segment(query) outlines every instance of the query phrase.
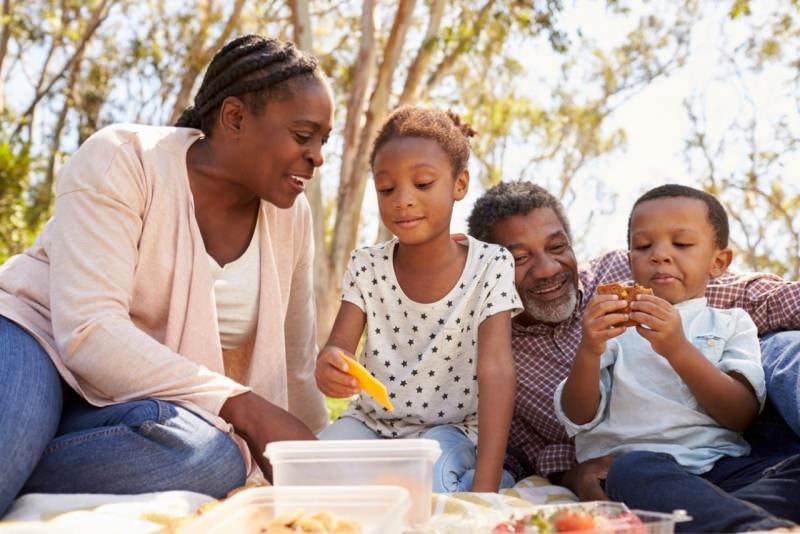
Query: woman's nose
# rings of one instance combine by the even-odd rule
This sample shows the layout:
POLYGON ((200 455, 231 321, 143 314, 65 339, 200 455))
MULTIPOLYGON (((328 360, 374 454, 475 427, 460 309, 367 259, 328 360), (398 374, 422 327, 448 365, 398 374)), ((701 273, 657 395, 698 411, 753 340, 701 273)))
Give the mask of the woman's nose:
POLYGON ((321 143, 310 148, 307 154, 306 153, 306 158, 311 162, 314 167, 318 167, 322 166, 325 160, 324 157, 321 143))

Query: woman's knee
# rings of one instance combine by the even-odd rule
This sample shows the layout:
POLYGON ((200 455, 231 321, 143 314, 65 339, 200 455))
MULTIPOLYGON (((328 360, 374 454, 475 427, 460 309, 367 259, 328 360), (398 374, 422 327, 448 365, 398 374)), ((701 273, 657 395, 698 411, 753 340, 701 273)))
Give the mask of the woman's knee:
POLYGON ((62 393, 60 377, 46 352, 30 335, 14 323, 0 316, 0 375, 3 380, 0 389, 0 448, 3 452, 4 469, 0 469, 0 517, 4 513, 37 465, 44 451, 57 432, 62 410, 62 393))
POLYGON ((154 402, 166 404, 158 407, 160 422, 151 424, 146 422, 139 429, 139 433, 164 445, 173 447, 176 455, 175 460, 182 463, 186 471, 192 474, 192 487, 186 488, 219 498, 224 497, 229 491, 244 484, 246 479, 245 463, 240 448, 230 435, 220 430, 202 418, 190 411, 163 401, 154 402))

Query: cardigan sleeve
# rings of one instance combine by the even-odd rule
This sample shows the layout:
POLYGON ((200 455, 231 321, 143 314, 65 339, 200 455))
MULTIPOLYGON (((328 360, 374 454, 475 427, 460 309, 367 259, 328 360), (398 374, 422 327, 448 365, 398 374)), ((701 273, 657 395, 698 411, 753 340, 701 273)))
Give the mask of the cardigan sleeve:
POLYGON ((64 365, 73 373, 83 391, 97 402, 113 403, 144 398, 157 398, 193 405, 216 416, 228 397, 248 391, 245 387, 178 354, 140 329, 131 321, 130 310, 135 271, 138 261, 138 243, 148 202, 148 189, 140 157, 135 146, 115 139, 113 133, 101 132, 88 140, 73 156, 59 177, 50 247, 50 302, 54 338, 64 365))
POLYGON ((294 267, 284 330, 287 362, 289 411, 298 417, 314 432, 318 432, 327 424, 328 416, 323 395, 317 387, 314 375, 318 350, 316 342, 316 320, 313 276, 314 262, 314 246, 313 227, 310 209, 303 195, 295 201, 302 203, 300 211, 302 220, 296 242, 297 260, 294 267))

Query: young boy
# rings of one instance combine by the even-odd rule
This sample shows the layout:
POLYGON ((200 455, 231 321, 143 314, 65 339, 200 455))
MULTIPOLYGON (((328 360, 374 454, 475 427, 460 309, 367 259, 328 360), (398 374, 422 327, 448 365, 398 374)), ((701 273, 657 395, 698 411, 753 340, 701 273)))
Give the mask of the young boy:
POLYGON ((625 314, 626 303, 615 295, 596 295, 584 313, 582 338, 571 373, 555 392, 555 409, 567 432, 574 437, 579 462, 609 454, 618 455, 611 466, 605 488, 609 496, 632 507, 667 512, 684 508, 695 520, 677 525, 677 530, 720 532, 759 530, 794 526, 800 515, 800 455, 753 459, 741 434, 762 407, 766 396, 756 326, 742 309, 719 310, 708 307, 704 295, 708 279, 722 274, 731 262, 727 216, 717 199, 705 192, 680 185, 665 185, 649 191, 635 202, 629 221, 629 258, 635 282, 652 289, 655 295, 639 295, 625 314), (619 325, 629 319, 639 324, 631 329, 619 325))

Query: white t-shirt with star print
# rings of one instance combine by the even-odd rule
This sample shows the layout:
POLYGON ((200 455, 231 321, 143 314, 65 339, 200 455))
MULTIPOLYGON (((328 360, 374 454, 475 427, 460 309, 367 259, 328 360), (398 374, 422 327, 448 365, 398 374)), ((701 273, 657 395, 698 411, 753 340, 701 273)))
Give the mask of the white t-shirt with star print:
POLYGON ((478 329, 482 321, 493 314, 510 310, 514 316, 523 310, 514 285, 514 257, 504 248, 469 237, 459 243, 469 247, 467 260, 460 279, 445 297, 433 303, 417 303, 405 295, 396 278, 393 266, 393 255, 398 239, 354 251, 343 279, 343 300, 357 305, 366 315, 367 337, 361 363, 387 387, 394 411, 387 411, 363 391, 343 414, 360 420, 380 435, 388 437, 416 437, 434 426, 449 425, 460 427, 473 442, 477 443, 478 405, 478 329))

